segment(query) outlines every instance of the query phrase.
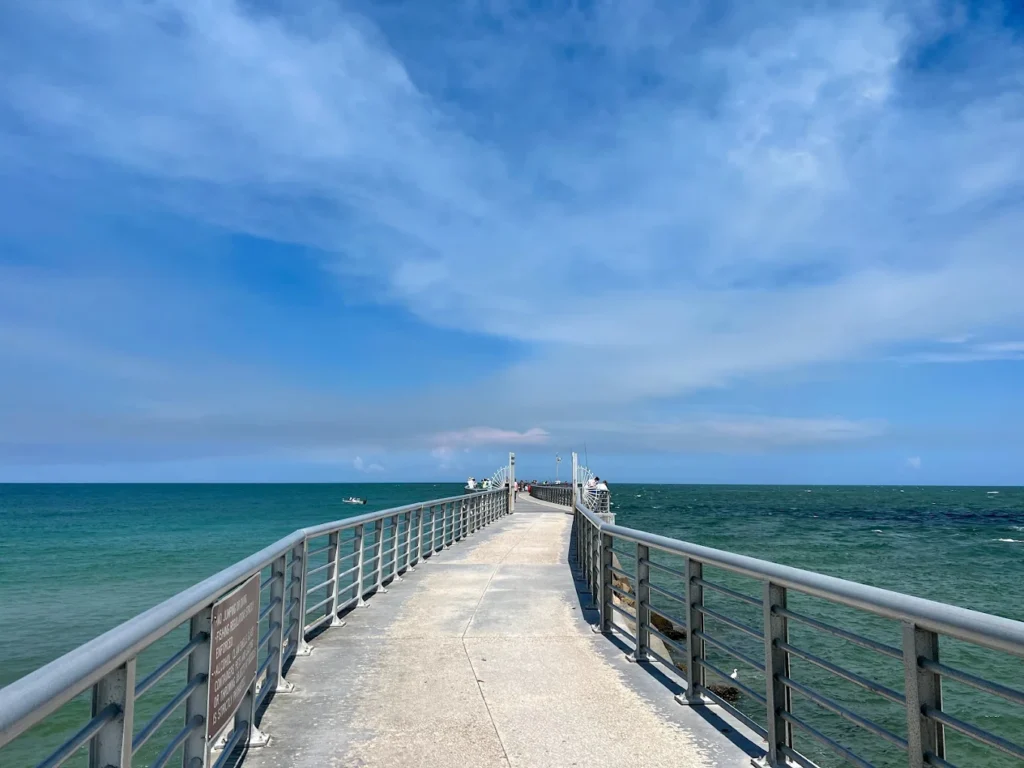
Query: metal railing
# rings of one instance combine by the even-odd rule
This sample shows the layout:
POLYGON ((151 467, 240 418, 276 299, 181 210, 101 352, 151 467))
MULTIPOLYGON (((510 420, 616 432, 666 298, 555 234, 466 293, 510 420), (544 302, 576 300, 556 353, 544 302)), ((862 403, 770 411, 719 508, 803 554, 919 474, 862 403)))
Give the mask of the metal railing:
MULTIPOLYGON (((676 698, 686 704, 716 703, 768 742, 763 764, 815 767, 816 754, 864 768, 876 765, 955 766, 951 759, 963 756, 965 768, 971 768, 1000 754, 1014 759, 1008 765, 1024 765, 1024 746, 963 719, 1001 701, 1024 707, 1024 692, 1005 683, 1024 679, 1024 623, 606 523, 581 503, 574 510, 575 555, 600 615, 599 631, 623 635, 633 646, 632 661, 661 661, 685 683, 685 693, 676 698), (985 699, 967 707, 943 706, 944 681, 985 699), (998 682, 954 665, 976 665, 983 654, 991 654, 1006 673, 998 682), (871 706, 874 696, 893 711, 881 724, 853 709, 871 706), (881 681, 848 667, 872 668, 881 681), (830 692, 840 683, 850 693, 840 697, 830 692), (940 637, 951 658, 939 660, 940 637), (745 674, 724 671, 736 661, 745 674), (956 740, 957 755, 948 754, 947 743, 956 740), (795 732, 807 737, 797 750, 795 732)), ((1019 721, 1024 721, 1024 711, 1011 707, 1019 721)))
POLYGON ((576 499, 593 512, 606 513, 610 511, 609 495, 608 491, 599 491, 596 486, 600 479, 586 466, 578 463, 578 455, 573 452, 573 475, 577 490, 576 499))
POLYGON ((134 757, 154 768, 161 768, 173 759, 187 768, 208 766, 216 734, 206 735, 212 605, 255 574, 260 574, 257 674, 228 727, 222 732, 215 766, 222 766, 238 746, 266 743, 253 720, 272 692, 288 692, 294 688, 285 678, 288 661, 310 652, 306 637, 317 628, 342 625, 339 614, 367 599, 420 562, 508 513, 509 495, 505 489, 422 502, 298 530, 262 550, 178 594, 0 690, 0 765, 9 765, 3 748, 83 695, 91 695, 86 722, 64 738, 63 744, 32 760, 40 767, 57 768, 87 747, 89 768, 130 768, 134 757), (178 634, 180 642, 169 654, 146 660, 150 668, 143 676, 139 662, 148 650, 161 651, 178 634), (169 683, 184 667, 186 672, 179 685, 169 683), (161 745, 150 741, 158 733, 166 737, 161 745))
POLYGON ((572 486, 568 484, 548 485, 532 484, 530 487, 530 495, 539 500, 564 506, 571 509, 573 502, 573 493, 572 486))

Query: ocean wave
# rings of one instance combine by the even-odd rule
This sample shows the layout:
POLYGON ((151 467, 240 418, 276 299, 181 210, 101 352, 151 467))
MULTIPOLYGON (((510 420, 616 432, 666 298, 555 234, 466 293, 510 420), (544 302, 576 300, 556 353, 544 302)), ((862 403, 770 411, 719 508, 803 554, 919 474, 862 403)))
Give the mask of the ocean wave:
POLYGON ((1009 538, 1000 538, 995 541, 1007 543, 1024 543, 1024 540, 1020 540, 1009 538))
POLYGON ((882 533, 885 532, 881 529, 872 529, 872 532, 878 533, 882 533))

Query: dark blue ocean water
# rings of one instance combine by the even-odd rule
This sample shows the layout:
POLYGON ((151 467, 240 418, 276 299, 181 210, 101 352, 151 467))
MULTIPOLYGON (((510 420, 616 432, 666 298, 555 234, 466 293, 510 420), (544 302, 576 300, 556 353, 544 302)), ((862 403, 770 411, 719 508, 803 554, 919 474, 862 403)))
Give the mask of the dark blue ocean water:
MULTIPOLYGON (((462 492, 460 484, 372 484, 364 485, 0 485, 0 685, 4 685, 164 599, 301 526, 462 492), (368 498, 368 506, 345 506, 340 499, 352 495, 368 498)), ((944 488, 614 485, 612 496, 619 523, 699 543, 1024 620, 1024 489, 944 488)), ((952 708, 982 726, 1024 744, 1024 712, 1002 701, 951 684, 944 692, 952 708)), ((839 654, 850 668, 902 690, 902 669, 863 652, 794 629, 793 644, 806 644, 816 652, 839 654)), ((812 670, 799 670, 807 680, 897 732, 906 730, 895 707, 861 690, 812 670)), ((942 657, 1024 688, 1024 662, 945 643, 942 657)), ((797 712, 845 743, 865 750, 879 766, 900 764, 855 726, 825 718, 812 705, 798 701, 797 712)), ((61 730, 83 721, 69 717, 65 723, 57 716, 48 728, 35 730, 0 752, 1 766, 34 765, 43 744, 53 744, 61 730)), ((803 606, 797 598, 797 607, 898 646, 898 627, 808 600, 803 606)), ((952 736, 953 763, 967 768, 1021 765, 952 736)), ((721 602, 721 609, 756 626, 759 617, 745 614, 746 606, 721 602)), ((707 576, 754 595, 755 587, 725 573, 707 576)), ((751 639, 723 631, 723 637, 756 657, 764 650, 744 644, 751 639)), ((798 744, 830 766, 838 763, 803 740, 798 744)), ((764 687, 756 672, 740 678, 756 690, 764 687)), ((730 670, 738 665, 724 656, 716 662, 730 670)))

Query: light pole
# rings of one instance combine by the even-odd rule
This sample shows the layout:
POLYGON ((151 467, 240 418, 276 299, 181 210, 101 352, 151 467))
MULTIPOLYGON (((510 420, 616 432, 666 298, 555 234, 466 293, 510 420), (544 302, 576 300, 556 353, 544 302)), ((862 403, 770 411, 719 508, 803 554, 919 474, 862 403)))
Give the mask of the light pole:
POLYGON ((559 466, 561 461, 561 457, 558 455, 556 455, 556 484, 558 483, 559 471, 559 466))

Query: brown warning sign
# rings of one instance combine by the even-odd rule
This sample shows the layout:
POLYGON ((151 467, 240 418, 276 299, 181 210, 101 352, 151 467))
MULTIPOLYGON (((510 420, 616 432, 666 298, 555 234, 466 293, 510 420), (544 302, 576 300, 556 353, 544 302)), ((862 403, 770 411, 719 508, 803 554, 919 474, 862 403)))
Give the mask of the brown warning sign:
POLYGON ((259 575, 258 573, 213 605, 211 619, 211 651, 208 699, 207 738, 212 739, 227 726, 254 680, 257 669, 259 599, 259 575))

